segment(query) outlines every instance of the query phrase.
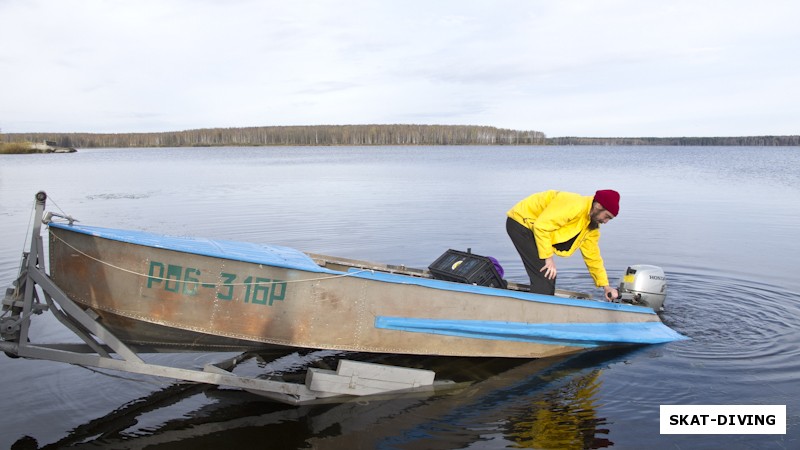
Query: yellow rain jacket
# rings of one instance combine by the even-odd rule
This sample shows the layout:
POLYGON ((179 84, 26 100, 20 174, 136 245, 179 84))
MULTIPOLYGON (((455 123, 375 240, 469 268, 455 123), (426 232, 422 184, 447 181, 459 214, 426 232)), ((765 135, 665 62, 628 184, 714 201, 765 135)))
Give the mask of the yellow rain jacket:
POLYGON ((590 214, 594 196, 583 196, 574 193, 551 190, 531 195, 518 203, 508 211, 508 216, 529 229, 534 233, 539 259, 545 259, 555 254, 566 258, 579 249, 589 272, 598 287, 609 286, 607 275, 599 248, 600 229, 589 230, 590 214), (559 250, 553 246, 568 242, 575 238, 567 250, 559 250))

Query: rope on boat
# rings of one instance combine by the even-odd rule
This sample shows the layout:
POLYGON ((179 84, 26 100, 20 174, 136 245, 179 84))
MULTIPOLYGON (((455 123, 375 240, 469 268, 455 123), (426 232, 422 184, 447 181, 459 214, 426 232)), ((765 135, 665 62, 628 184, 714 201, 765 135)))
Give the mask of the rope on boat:
MULTIPOLYGON (((117 270, 137 276, 165 282, 174 280, 169 278, 153 276, 115 265, 95 257, 83 252, 53 233, 50 233, 54 238, 81 255, 99 263, 117 270)), ((323 281, 327 280, 352 276, 367 272, 374 273, 373 269, 361 269, 361 270, 334 275, 325 276, 314 278, 298 280, 289 280, 265 282, 258 282, 259 285, 264 285, 307 282, 323 281)), ((217 281, 213 283, 205 283, 201 281, 197 281, 198 284, 213 284, 216 286, 243 286, 256 284, 256 282, 242 283, 221 283, 217 281)))

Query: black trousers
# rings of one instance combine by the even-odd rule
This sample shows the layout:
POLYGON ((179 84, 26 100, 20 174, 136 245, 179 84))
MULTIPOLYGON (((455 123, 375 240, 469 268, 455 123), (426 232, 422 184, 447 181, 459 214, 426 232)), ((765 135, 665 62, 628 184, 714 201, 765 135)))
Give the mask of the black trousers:
POLYGON ((506 224, 507 232, 510 238, 521 258, 527 273, 530 279, 531 292, 549 295, 555 294, 555 286, 556 280, 547 279, 541 271, 545 264, 545 260, 539 258, 534 235, 532 231, 509 217, 506 224))

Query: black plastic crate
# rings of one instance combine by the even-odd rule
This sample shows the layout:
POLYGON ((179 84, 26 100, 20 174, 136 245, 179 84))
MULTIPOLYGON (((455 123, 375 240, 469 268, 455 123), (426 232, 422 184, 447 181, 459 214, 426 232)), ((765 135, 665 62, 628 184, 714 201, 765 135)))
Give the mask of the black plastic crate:
POLYGON ((491 287, 502 288, 507 288, 507 283, 500 275, 491 259, 487 257, 451 249, 442 255, 433 263, 428 267, 434 279, 491 287))

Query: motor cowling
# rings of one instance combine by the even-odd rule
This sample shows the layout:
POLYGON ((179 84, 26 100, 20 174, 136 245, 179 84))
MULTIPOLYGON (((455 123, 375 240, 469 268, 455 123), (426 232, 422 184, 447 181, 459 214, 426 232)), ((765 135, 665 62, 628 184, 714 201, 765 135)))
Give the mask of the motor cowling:
POLYGON ((629 266, 620 281, 619 288, 620 300, 623 302, 649 307, 657 311, 662 311, 664 302, 666 297, 666 276, 664 272, 660 267, 642 264, 629 266))

